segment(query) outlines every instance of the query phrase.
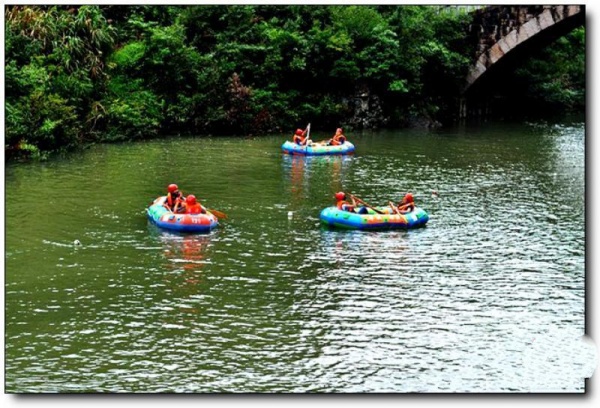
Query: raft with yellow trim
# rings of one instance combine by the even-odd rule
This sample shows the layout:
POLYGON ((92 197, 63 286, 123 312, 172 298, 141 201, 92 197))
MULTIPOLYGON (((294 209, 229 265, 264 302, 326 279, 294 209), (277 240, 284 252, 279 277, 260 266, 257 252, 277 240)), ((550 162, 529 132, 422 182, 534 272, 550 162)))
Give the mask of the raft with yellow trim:
POLYGON ((342 155, 355 153, 355 146, 350 142, 346 141, 340 145, 334 146, 327 145, 325 144, 315 143, 308 145, 299 145, 291 141, 287 141, 282 144, 282 149, 285 153, 293 155, 304 155, 308 156, 325 155, 342 155))
POLYGON ((209 232, 218 226, 218 222, 217 217, 209 211, 205 214, 185 214, 175 213, 163 206, 167 196, 160 196, 147 209, 147 217, 159 227, 170 230, 182 232, 209 232))
POLYGON ((340 210, 336 206, 324 208, 320 214, 320 219, 323 224, 332 227, 348 229, 373 230, 390 229, 410 229, 425 226, 429 219, 428 213, 423 209, 416 207, 411 212, 398 214, 392 212, 391 207, 375 207, 385 214, 379 214, 372 209, 368 207, 368 213, 362 214, 340 210))

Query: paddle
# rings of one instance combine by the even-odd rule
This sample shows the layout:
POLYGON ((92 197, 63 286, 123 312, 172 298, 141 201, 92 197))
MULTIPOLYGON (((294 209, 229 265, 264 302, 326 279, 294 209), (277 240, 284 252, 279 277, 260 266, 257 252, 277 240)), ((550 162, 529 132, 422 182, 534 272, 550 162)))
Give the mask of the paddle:
POLYGON ((376 213, 381 214, 385 214, 384 212, 375 208, 359 198, 349 193, 347 194, 353 199, 371 209, 375 211, 376 213))
POLYGON ((326 143, 326 141, 314 142, 310 139, 310 133, 311 123, 309 123, 306 128, 307 130, 306 145, 321 145, 326 143))
POLYGON ((213 214, 218 218, 222 219, 226 219, 227 217, 228 216, 224 213, 213 209, 206 209, 213 214))

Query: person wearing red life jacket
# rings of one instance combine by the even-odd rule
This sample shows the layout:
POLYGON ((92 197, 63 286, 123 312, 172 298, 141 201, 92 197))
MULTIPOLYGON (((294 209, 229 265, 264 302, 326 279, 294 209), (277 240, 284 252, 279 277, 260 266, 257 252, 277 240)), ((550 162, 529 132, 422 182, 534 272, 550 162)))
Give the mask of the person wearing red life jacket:
POLYGON ((337 192, 335 195, 336 202, 336 206, 339 210, 351 212, 355 212, 356 203, 352 197, 352 203, 346 201, 346 194, 343 192, 337 192))
POLYGON ((337 192, 335 195, 336 203, 336 207, 340 210, 345 211, 354 212, 355 205, 354 201, 352 204, 347 201, 346 200, 346 194, 343 192, 337 192))
POLYGON ((336 206, 339 210, 351 212, 355 212, 359 214, 367 214, 368 210, 366 206, 362 206, 357 208, 357 204, 354 196, 350 195, 352 203, 346 202, 347 195, 343 192, 339 192, 335 194, 336 202, 337 200, 336 206))
POLYGON ((170 184, 168 187, 168 192, 165 201, 163 205, 171 211, 176 212, 180 212, 184 211, 183 205, 185 201, 185 198, 179 190, 177 184, 170 184))
POLYGON ((307 132, 307 130, 297 129, 293 137, 293 142, 299 145, 306 145, 307 141, 308 141, 306 136, 307 132))
POLYGON ((335 135, 329 140, 328 145, 335 146, 341 145, 342 144, 346 141, 346 137, 343 135, 343 131, 342 128, 338 128, 336 131, 335 135))
POLYGON ((185 213, 188 214, 206 214, 206 209, 202 206, 200 202, 198 202, 195 196, 191 194, 190 194, 186 197, 185 208, 185 213))
POLYGON ((401 213, 403 214, 411 212, 415 209, 414 199, 413 194, 409 192, 405 194, 405 195, 400 203, 398 203, 397 210, 401 213))

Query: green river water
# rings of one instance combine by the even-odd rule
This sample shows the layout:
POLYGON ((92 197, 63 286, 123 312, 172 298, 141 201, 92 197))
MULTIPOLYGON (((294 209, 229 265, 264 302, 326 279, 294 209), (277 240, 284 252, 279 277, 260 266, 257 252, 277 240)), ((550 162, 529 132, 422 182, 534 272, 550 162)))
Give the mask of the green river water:
MULTIPOLYGON (((496 123, 436 131, 390 130, 347 134, 357 147, 355 156, 308 158, 282 155, 280 146, 289 135, 242 138, 176 138, 118 145, 103 145, 43 163, 9 163, 5 169, 5 391, 9 393, 126 393, 185 392, 197 393, 500 392, 583 392, 590 351, 579 340, 585 328, 585 128, 582 122, 563 123, 496 123), (408 190, 431 217, 425 229, 369 232, 331 230, 319 225, 319 211, 334 203, 334 192, 348 190, 376 206, 399 198, 408 190), (202 235, 163 232, 146 219, 145 208, 175 182, 185 194, 194 193, 206 206, 228 214, 215 231, 202 235)), ((313 140, 331 136, 314 131, 313 140)))

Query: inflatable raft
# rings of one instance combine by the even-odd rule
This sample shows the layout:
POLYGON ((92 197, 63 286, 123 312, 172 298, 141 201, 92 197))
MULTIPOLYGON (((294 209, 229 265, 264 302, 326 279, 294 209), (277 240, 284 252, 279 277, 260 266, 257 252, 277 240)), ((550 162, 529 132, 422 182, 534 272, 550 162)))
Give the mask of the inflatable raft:
POLYGON ((147 209, 148 218, 158 226, 165 229, 183 232, 208 232, 215 228, 218 224, 217 217, 208 211, 206 214, 184 214, 174 213, 163 206, 167 196, 163 196, 157 198, 147 209))
POLYGON ((417 206, 412 212, 401 214, 392 213, 391 207, 376 207, 385 214, 380 214, 369 208, 367 214, 361 214, 339 210, 336 206, 324 208, 320 214, 320 218, 323 224, 333 227, 349 229, 359 229, 363 230, 382 229, 408 229, 420 227, 425 225, 429 219, 427 212, 417 206))
POLYGON ((354 153, 355 147, 351 142, 345 141, 343 144, 335 146, 331 146, 323 144, 318 144, 314 143, 311 145, 299 145, 291 141, 287 141, 282 145, 282 149, 285 153, 295 155, 342 155, 354 153))

